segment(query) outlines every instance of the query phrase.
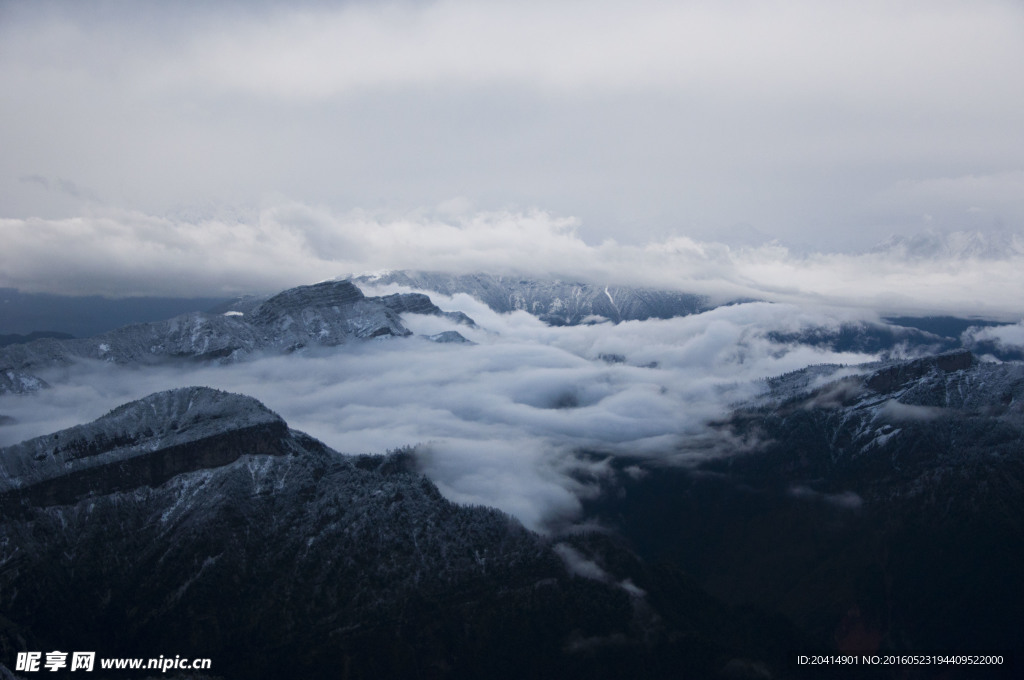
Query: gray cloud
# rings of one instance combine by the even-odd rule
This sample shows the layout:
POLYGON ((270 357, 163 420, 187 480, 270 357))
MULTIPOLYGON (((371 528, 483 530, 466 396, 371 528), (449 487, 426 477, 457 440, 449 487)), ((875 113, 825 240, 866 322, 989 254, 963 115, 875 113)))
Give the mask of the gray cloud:
POLYGON ((559 543, 554 546, 555 552, 561 557, 567 568, 572 574, 593 580, 602 581, 611 581, 610 576, 597 564, 566 543, 559 543))
POLYGON ((1017 350, 1024 349, 1024 320, 1016 324, 1004 325, 989 327, 972 327, 963 333, 961 339, 965 346, 973 348, 980 343, 990 342, 995 344, 998 348, 1006 350, 1017 350))
POLYGON ((862 506, 864 501, 862 497, 854 492, 848 491, 832 494, 819 492, 805 486, 795 486, 789 489, 789 494, 796 498, 819 501, 841 508, 849 510, 859 510, 862 506))
POLYGON ((34 184, 39 186, 46 190, 59 192, 76 199, 80 199, 92 201, 97 200, 95 194, 89 190, 78 185, 72 181, 60 178, 52 179, 38 175, 27 175, 19 177, 19 181, 26 184, 34 184))
POLYGON ((932 420, 942 416, 944 412, 943 408, 906 404, 902 403, 894 399, 890 399, 885 402, 878 411, 877 418, 883 421, 895 422, 918 421, 932 420))

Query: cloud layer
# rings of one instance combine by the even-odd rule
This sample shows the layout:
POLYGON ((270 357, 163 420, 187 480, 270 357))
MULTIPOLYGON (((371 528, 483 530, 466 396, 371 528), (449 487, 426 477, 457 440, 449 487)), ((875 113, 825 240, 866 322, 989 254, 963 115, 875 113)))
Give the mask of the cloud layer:
POLYGON ((635 245, 608 240, 593 246, 580 237, 580 221, 540 211, 477 212, 456 203, 405 215, 356 211, 339 215, 327 209, 291 202, 264 209, 253 216, 231 219, 172 219, 125 211, 67 219, 0 219, 6 245, 0 253, 0 285, 33 292, 200 296, 274 291, 350 274, 387 269, 417 269, 566 277, 598 283, 659 287, 709 295, 716 301, 752 299, 871 308, 883 313, 985 315, 1013 321, 1024 315, 1024 303, 1004 291, 1024 289, 1024 237, 1011 233, 988 235, 978 232, 926 232, 866 253, 797 253, 775 243, 741 247, 677 237, 635 245))
MULTIPOLYGON (((822 324, 834 326, 850 318, 849 312, 830 310, 804 311, 792 306, 759 303, 723 308, 698 316, 611 325, 551 328, 522 312, 498 316, 464 295, 441 301, 443 307, 460 309, 474 316, 482 328, 458 327, 478 345, 443 345, 416 338, 371 342, 303 356, 277 356, 226 366, 134 370, 88 362, 44 376, 55 387, 31 395, 0 397, 0 412, 19 421, 0 428, 0 446, 96 418, 118 404, 164 389, 196 383, 252 395, 282 415, 291 426, 314 435, 336 449, 350 453, 379 452, 406 445, 418 445, 423 468, 450 499, 501 507, 535 529, 578 519, 579 499, 594 491, 592 480, 607 473, 604 461, 609 455, 685 463, 724 453, 705 422, 722 416, 731 404, 756 396, 764 388, 757 379, 819 362, 858 362, 869 356, 833 354, 771 342, 766 333, 822 324), (616 353, 626 358, 625 363, 605 363, 599 356, 616 353)), ((410 327, 419 332, 435 332, 446 323, 436 318, 405 315, 410 327)))

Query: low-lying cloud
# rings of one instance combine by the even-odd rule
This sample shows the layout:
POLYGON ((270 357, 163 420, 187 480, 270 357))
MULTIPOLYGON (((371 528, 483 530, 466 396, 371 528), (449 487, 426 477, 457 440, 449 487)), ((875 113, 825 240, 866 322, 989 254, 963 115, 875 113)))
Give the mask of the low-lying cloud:
POLYGON ((879 408, 877 416, 880 420, 898 423, 912 421, 924 421, 933 420, 942 416, 944 412, 943 408, 902 403, 894 399, 889 399, 879 408))
POLYGON ((840 508, 848 510, 859 510, 863 505, 863 498, 854 492, 850 491, 846 491, 830 494, 817 491, 805 486, 795 486, 789 489, 789 495, 795 498, 822 502, 840 508))
MULTIPOLYGON (((793 306, 756 303, 721 308, 700 315, 676 319, 553 328, 522 312, 499 316, 466 295, 436 298, 443 308, 464 310, 476 319, 479 328, 453 327, 478 344, 438 344, 419 338, 365 342, 299 356, 271 356, 236 364, 137 370, 99 363, 84 363, 43 376, 56 387, 30 395, 0 397, 0 412, 18 419, 16 424, 0 427, 0 445, 94 419, 117 405, 159 390, 188 385, 205 385, 255 396, 297 428, 346 453, 374 453, 417 444, 422 468, 453 501, 498 506, 536 529, 579 519, 580 500, 597 491, 598 481, 608 475, 608 457, 694 461, 723 451, 707 443, 714 435, 704 426, 735 404, 762 393, 760 378, 823 362, 854 363, 872 358, 771 342, 767 331, 813 325, 839 325, 850 313, 831 310, 806 311, 793 306), (610 353, 626 357, 623 363, 608 363, 599 357, 610 353)), ((447 323, 434 317, 405 315, 406 323, 417 332, 435 332, 447 323)))
POLYGON ((974 327, 970 328, 962 334, 962 340, 965 346, 974 348, 985 343, 991 343, 998 349, 1024 351, 1024 320, 1016 324, 1003 325, 990 327, 974 327))

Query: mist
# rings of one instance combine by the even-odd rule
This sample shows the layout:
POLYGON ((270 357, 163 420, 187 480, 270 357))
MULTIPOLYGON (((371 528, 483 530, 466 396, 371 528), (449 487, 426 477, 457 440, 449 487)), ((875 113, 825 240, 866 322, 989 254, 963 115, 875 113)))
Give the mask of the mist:
POLYGON ((437 344, 420 337, 371 341, 287 356, 268 356, 227 365, 148 367, 143 371, 90 361, 40 374, 54 387, 28 395, 0 397, 0 411, 18 422, 0 428, 0 446, 97 418, 115 406, 156 391, 189 385, 203 385, 254 396, 283 417, 293 429, 304 431, 344 454, 375 453, 415 445, 422 470, 451 501, 497 506, 536 530, 580 519, 580 499, 596 492, 596 482, 608 473, 608 457, 690 464, 733 448, 706 425, 737 404, 763 393, 763 378, 818 363, 853 364, 873 359, 870 355, 834 353, 770 341, 768 332, 814 326, 834 327, 853 318, 851 311, 761 303, 735 305, 688 317, 571 327, 549 327, 523 311, 500 316, 468 296, 433 296, 442 308, 464 311, 475 319, 479 327, 456 326, 435 316, 403 315, 404 322, 418 334, 457 330, 476 344, 437 344))

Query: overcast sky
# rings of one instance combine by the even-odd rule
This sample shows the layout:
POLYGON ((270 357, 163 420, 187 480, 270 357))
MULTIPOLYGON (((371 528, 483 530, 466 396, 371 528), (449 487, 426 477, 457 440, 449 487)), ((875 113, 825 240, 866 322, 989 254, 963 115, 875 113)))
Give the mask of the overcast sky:
POLYGON ((803 295, 831 302, 867 285, 867 302, 912 307, 950 296, 964 310, 980 302, 1012 317, 1023 309, 1004 300, 1006 290, 1021 290, 1024 214, 1024 3, 1008 0, 685 2, 412 0, 334 3, 0 2, 0 284, 36 291, 195 295, 278 288, 380 267, 533 268, 561 265, 563 274, 644 278, 658 274, 671 286, 725 279, 724 294, 743 289, 767 298, 803 295), (859 254, 894 234, 906 236, 926 235, 872 256, 859 254))

